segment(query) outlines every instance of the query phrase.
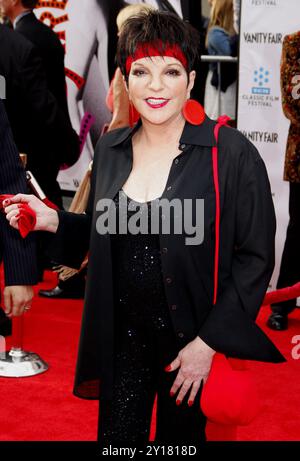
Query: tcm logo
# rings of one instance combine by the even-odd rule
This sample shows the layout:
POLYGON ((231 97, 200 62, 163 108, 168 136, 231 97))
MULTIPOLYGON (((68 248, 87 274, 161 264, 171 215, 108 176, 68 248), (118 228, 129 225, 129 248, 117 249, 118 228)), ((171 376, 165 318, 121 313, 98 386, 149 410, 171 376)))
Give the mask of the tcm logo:
POLYGON ((6 99, 6 84, 5 79, 1 74, 0 76, 0 99, 6 99))
POLYGON ((262 67, 259 68, 254 71, 253 79, 254 87, 252 87, 252 94, 265 95, 269 95, 271 91, 269 86, 268 85, 270 81, 270 72, 262 67))

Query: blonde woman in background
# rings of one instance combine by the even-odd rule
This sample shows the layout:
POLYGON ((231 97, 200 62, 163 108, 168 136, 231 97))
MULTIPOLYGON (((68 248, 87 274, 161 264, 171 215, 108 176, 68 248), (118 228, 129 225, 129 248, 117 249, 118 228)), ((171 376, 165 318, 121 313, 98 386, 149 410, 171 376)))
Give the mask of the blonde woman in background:
MULTIPOLYGON (((227 114, 231 119, 235 119, 236 113, 236 86, 237 68, 236 64, 226 63, 221 63, 221 75, 219 75, 217 64, 216 62, 210 64, 207 78, 205 92, 205 111, 210 118, 215 119, 220 115, 227 114), (220 102, 218 91, 219 84, 221 89, 220 102)), ((233 19, 233 0, 213 0, 212 3, 210 18, 206 40, 206 45, 209 55, 226 56, 237 56, 237 49, 238 37, 234 30, 233 19)))

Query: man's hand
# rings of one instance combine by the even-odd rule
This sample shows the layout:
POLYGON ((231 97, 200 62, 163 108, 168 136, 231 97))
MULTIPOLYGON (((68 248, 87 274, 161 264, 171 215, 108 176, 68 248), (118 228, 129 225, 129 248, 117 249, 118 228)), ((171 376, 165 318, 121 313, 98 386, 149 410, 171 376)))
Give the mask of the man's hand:
POLYGON ((193 405, 197 393, 201 385, 202 380, 205 383, 207 379, 211 366, 213 356, 215 351, 208 346, 199 336, 185 346, 178 354, 174 361, 170 365, 165 368, 165 371, 173 371, 179 368, 177 376, 171 388, 170 393, 172 398, 177 392, 180 387, 180 390, 176 399, 176 404, 180 405, 187 392, 191 389, 189 396, 188 403, 189 406, 193 405))
POLYGON ((21 315, 27 310, 31 307, 31 303, 34 295, 33 287, 24 285, 26 286, 9 286, 5 287, 3 292, 5 312, 8 317, 17 316, 21 315))

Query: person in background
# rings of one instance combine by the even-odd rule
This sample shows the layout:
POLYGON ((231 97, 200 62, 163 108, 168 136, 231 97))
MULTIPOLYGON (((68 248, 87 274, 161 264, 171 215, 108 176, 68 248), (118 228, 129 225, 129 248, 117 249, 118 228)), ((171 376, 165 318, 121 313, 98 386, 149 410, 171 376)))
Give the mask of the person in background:
MULTIPOLYGON (((281 62, 281 83, 282 105, 283 111, 285 115, 290 121, 290 125, 286 148, 284 172, 284 180, 289 182, 289 220, 277 285, 278 289, 290 286, 300 281, 300 266, 299 262, 300 248, 300 140, 300 101, 299 92, 296 91, 297 76, 300 75, 300 31, 285 37, 283 43, 281 62)), ((267 324, 272 330, 286 330, 288 327, 288 316, 296 307, 296 299, 292 299, 285 302, 272 305, 271 308, 273 312, 268 319, 267 324)))
POLYGON ((71 267, 79 267, 89 251, 89 264, 85 302, 74 391, 78 397, 100 400, 98 440, 100 446, 116 443, 148 444, 153 404, 157 393, 156 442, 177 445, 195 444, 205 441, 206 418, 200 408, 200 396, 208 376, 215 350, 230 357, 271 362, 283 362, 284 358, 255 322, 274 267, 275 214, 265 165, 254 146, 238 131, 228 127, 221 127, 218 144, 219 154, 219 187, 214 182, 215 122, 206 117, 200 104, 190 98, 195 79, 194 63, 198 52, 199 35, 191 26, 174 14, 153 10, 129 18, 123 26, 118 42, 117 63, 126 81, 130 101, 141 116, 135 127, 112 130, 99 139, 94 157, 89 198, 85 215, 52 210, 35 197, 21 194, 5 202, 5 211, 12 227, 18 228, 18 203, 28 203, 37 215, 35 230, 50 231, 55 257, 71 267), (152 225, 152 213, 166 203, 173 208, 174 199, 183 206, 187 197, 191 198, 194 212, 197 198, 205 201, 204 240, 189 244, 186 240, 189 233, 186 227, 179 232, 177 225, 181 218, 193 220, 194 214, 190 207, 180 216, 168 208, 159 213, 157 230, 152 225), (215 211, 220 196, 220 228, 215 211), (146 232, 138 225, 139 220, 151 226, 146 232), (215 250, 218 246, 220 258, 215 265, 215 250), (219 283, 215 284, 217 272, 219 283))
MULTIPOLYGON (((236 91, 237 65, 234 63, 221 63, 221 74, 219 75, 217 62, 210 64, 205 87, 205 111, 210 118, 215 119, 220 115, 225 114, 234 120, 236 117, 236 91), (220 88, 220 98, 219 95, 219 86, 220 88)), ((233 5, 232 0, 213 0, 211 9, 210 18, 206 40, 206 44, 209 55, 228 56, 237 56, 237 50, 238 38, 233 26, 233 5)))
POLYGON ((67 103, 65 73, 64 62, 64 49, 56 33, 50 27, 38 20, 33 11, 38 4, 38 0, 0 0, 0 7, 5 15, 11 22, 15 30, 29 40, 36 48, 42 60, 47 80, 48 88, 56 99, 58 104, 69 118, 67 103))
MULTIPOLYGON (((22 314, 31 307, 31 303, 34 295, 32 285, 37 284, 37 268, 36 259, 35 236, 30 235, 23 239, 20 234, 10 227, 7 222, 4 214, 0 211, 0 262, 4 261, 4 288, 3 297, 5 313, 0 307, 0 335, 6 336, 11 334, 11 321, 9 317, 14 316, 18 316, 22 314)), ((26 184, 25 172, 21 163, 17 149, 13 139, 3 102, 0 98, 0 195, 5 194, 15 194, 19 192, 27 193, 28 191, 26 184)))
MULTIPOLYGON (((38 5, 38 0, 0 0, 0 8, 5 15, 12 23, 14 30, 29 40, 35 47, 42 61, 44 71, 46 76, 47 86, 55 98, 60 109, 71 127, 67 103, 66 86, 64 62, 64 49, 57 35, 50 27, 38 20, 32 10, 38 5)), ((46 168, 47 164, 38 166, 32 162, 30 150, 28 153, 29 157, 28 169, 32 169, 45 193, 52 196, 52 201, 62 209, 62 194, 57 180, 56 180, 61 166, 68 164, 73 164, 78 160, 79 154, 78 149, 66 149, 62 144, 62 149, 58 142, 53 148, 56 154, 52 156, 51 169, 46 168), (52 190, 49 194, 50 185, 52 190), (55 183, 55 193, 53 187, 55 183)), ((42 234, 38 240, 38 260, 39 264, 40 280, 43 279, 43 270, 51 266, 51 262, 46 259, 42 234)), ((77 136, 74 130, 73 137, 77 136)))
POLYGON ((49 90, 42 60, 36 47, 22 35, 0 24, 0 39, 1 43, 0 64, 0 74, 5 77, 7 85, 7 97, 4 102, 16 145, 20 153, 27 153, 27 169, 32 172, 48 199, 62 209, 62 195, 57 179, 58 172, 62 163, 73 163, 79 157, 79 139, 70 122, 68 115, 62 110, 53 94, 49 90))
MULTIPOLYGON (((57 176, 62 163, 73 163, 79 155, 79 138, 72 126, 69 118, 59 105, 56 99, 49 90, 42 60, 36 47, 22 35, 0 24, 0 40, 1 44, 0 63, 0 73, 6 80, 7 97, 4 102, 15 142, 19 152, 27 154, 27 161, 26 168, 33 174, 47 198, 57 206, 62 209, 62 193, 57 180, 57 176)), ((44 252, 43 235, 39 234, 38 241, 39 279, 42 280, 44 268, 49 265, 45 259, 44 252)))

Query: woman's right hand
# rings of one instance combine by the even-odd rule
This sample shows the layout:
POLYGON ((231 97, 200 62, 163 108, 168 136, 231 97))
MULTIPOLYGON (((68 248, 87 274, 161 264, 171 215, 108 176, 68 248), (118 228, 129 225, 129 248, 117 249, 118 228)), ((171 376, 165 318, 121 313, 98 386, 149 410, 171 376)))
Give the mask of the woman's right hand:
POLYGON ((36 224, 33 230, 39 230, 46 231, 54 233, 57 231, 59 220, 57 212, 43 203, 40 199, 33 195, 22 194, 18 194, 10 198, 3 201, 4 210, 6 214, 6 218, 9 222, 12 227, 16 229, 19 229, 18 223, 19 207, 21 204, 25 204, 29 205, 32 210, 36 213, 36 224))

